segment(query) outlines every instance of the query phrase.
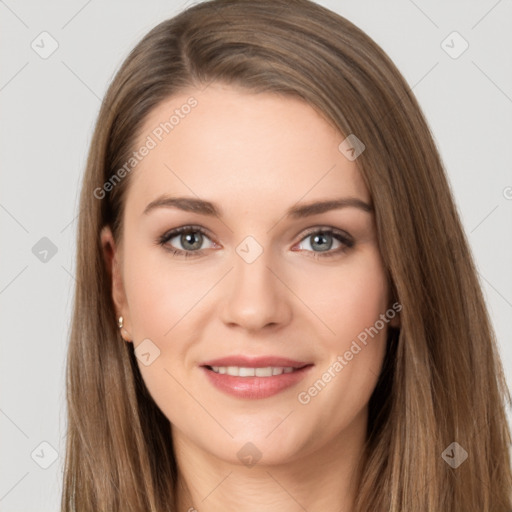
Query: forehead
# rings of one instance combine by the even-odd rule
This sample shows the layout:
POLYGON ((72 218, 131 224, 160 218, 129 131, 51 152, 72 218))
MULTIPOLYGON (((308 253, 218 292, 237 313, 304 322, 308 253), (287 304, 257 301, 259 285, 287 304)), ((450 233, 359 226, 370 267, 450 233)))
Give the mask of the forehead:
POLYGON ((283 210, 302 199, 306 201, 328 197, 351 196, 370 202, 370 197, 355 162, 348 160, 338 148, 345 137, 308 104, 296 98, 269 93, 258 94, 214 83, 202 91, 194 89, 170 97, 150 112, 136 143, 135 152, 145 146, 149 148, 133 170, 126 203, 142 211, 151 200, 164 193, 196 196, 220 203, 260 210, 263 203, 267 209, 283 210))

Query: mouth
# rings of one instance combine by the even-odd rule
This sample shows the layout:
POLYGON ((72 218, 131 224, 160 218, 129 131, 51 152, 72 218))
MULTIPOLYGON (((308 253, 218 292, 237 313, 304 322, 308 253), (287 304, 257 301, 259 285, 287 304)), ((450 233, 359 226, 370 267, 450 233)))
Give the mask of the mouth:
POLYGON ((212 366, 206 365, 205 368, 221 375, 227 375, 237 377, 261 377, 265 378, 284 374, 296 372, 310 365, 305 365, 297 368, 288 366, 286 367, 273 366, 263 367, 250 367, 228 366, 212 366))
POLYGON ((252 359, 241 356, 219 359, 202 364, 200 367, 206 375, 208 382, 223 393, 243 399, 255 399, 268 398, 296 385, 309 373, 314 364, 281 358, 271 357, 252 359))

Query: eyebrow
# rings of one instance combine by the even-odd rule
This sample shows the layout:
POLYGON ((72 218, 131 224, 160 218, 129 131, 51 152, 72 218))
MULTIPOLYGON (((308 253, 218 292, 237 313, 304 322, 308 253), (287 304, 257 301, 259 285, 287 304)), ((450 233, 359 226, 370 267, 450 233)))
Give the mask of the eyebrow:
MULTIPOLYGON (((295 205, 287 210, 284 216, 296 219, 303 218, 323 213, 332 210, 350 207, 357 208, 365 212, 371 213, 374 207, 360 199, 352 197, 341 198, 321 201, 317 201, 299 205, 295 205)), ((187 197, 171 197, 166 195, 162 195, 147 205, 143 213, 145 215, 158 208, 176 208, 185 211, 204 215, 222 217, 222 210, 212 202, 197 198, 187 197)))

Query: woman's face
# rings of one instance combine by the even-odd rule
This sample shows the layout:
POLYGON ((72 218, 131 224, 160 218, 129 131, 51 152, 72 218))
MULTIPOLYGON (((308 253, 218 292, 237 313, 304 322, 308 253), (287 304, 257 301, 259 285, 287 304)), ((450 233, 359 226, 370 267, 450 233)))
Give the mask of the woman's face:
POLYGON ((356 166, 338 147, 345 138, 302 100, 270 94, 258 95, 214 83, 202 91, 194 90, 172 97, 149 114, 136 146, 140 161, 131 172, 124 215, 122 244, 115 247, 108 229, 101 233, 105 251, 113 247, 113 295, 118 313, 124 317, 123 337, 133 341, 143 379, 154 400, 172 424, 173 435, 183 443, 221 459, 239 464, 251 457, 265 463, 279 463, 334 446, 356 447, 365 437, 367 405, 381 369, 389 324, 389 292, 377 241, 373 213, 364 207, 372 201, 356 166), (326 201, 347 200, 346 206, 321 207, 326 201), (187 233, 171 233, 174 229, 190 227, 187 233), (149 151, 138 151, 145 144, 149 151))

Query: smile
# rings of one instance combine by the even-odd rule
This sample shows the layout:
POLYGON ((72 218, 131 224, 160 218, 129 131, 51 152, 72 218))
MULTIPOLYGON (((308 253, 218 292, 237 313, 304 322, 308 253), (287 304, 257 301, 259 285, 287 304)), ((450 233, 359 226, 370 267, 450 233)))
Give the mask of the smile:
POLYGON ((225 394, 241 399, 259 399, 268 398, 295 386, 304 379, 314 365, 308 364, 298 368, 289 366, 285 367, 274 366, 262 367, 226 366, 211 366, 207 365, 199 367, 207 376, 207 382, 215 388, 225 394))
POLYGON ((261 368, 229 366, 215 366, 211 367, 207 367, 216 373, 242 377, 271 377, 276 375, 280 375, 284 373, 291 373, 299 369, 292 367, 263 367, 261 368))

